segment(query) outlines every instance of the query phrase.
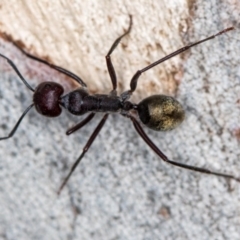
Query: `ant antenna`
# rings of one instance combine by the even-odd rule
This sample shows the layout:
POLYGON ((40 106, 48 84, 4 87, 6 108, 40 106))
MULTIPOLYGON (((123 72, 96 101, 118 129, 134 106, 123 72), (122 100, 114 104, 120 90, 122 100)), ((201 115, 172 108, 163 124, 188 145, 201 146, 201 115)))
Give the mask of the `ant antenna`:
POLYGON ((27 82, 21 74, 14 63, 8 58, 5 56, 1 54, 0 55, 1 57, 7 60, 7 61, 17 74, 20 78, 27 88, 33 92, 35 92, 35 91, 27 82))

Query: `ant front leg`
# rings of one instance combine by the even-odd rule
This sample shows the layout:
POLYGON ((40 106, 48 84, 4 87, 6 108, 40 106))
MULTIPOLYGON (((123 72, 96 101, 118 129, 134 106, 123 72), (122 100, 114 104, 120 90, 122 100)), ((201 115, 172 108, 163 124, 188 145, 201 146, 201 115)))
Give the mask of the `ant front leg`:
POLYGON ((130 33, 132 25, 132 17, 130 14, 130 21, 129 26, 126 32, 119 37, 115 40, 106 56, 106 61, 108 70, 111 80, 113 87, 112 93, 116 93, 117 83, 117 79, 116 75, 111 59, 111 55, 112 53, 118 45, 122 38, 128 34, 130 33))
POLYGON ((17 43, 13 42, 12 42, 25 56, 29 57, 29 58, 42 63, 54 69, 59 72, 64 74, 69 77, 73 79, 81 85, 81 86, 86 88, 87 86, 81 78, 75 74, 66 69, 63 68, 50 63, 45 60, 42 59, 35 56, 31 54, 30 54, 21 48, 17 43))
POLYGON ((67 130, 66 135, 69 135, 78 130, 84 126, 89 122, 90 122, 95 115, 95 113, 90 113, 86 118, 81 121, 81 122, 67 130))

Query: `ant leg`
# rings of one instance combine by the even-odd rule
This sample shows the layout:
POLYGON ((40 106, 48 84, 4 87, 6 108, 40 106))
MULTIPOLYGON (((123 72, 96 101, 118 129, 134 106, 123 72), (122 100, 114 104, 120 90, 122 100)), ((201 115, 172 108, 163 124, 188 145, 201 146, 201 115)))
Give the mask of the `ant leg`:
POLYGON ((14 63, 8 58, 5 56, 1 54, 0 55, 0 56, 7 60, 7 61, 9 64, 14 70, 17 74, 28 89, 34 92, 35 91, 27 82, 21 74, 14 63))
POLYGON ((137 83, 139 78, 142 73, 148 70, 165 61, 187 50, 194 46, 195 46, 204 42, 212 39, 216 37, 229 31, 235 29, 232 27, 225 29, 216 34, 199 41, 196 42, 192 44, 187 45, 172 53, 164 57, 153 63, 142 69, 137 71, 132 78, 130 84, 130 90, 122 94, 125 94, 122 96, 128 95, 130 96, 135 90, 137 87, 137 83))
POLYGON ((92 134, 84 147, 82 152, 78 159, 75 162, 71 168, 70 172, 64 180, 59 189, 57 193, 60 194, 61 191, 66 184, 70 177, 81 160, 84 156, 85 154, 88 150, 95 139, 96 137, 99 133, 106 121, 108 116, 106 113, 92 134))
POLYGON ((24 117, 28 112, 34 105, 35 104, 31 104, 23 113, 21 117, 20 117, 18 121, 12 130, 9 134, 8 136, 0 138, 0 140, 4 140, 9 138, 13 136, 21 122, 24 117))
POLYGON ((78 82, 82 87, 87 87, 87 86, 81 78, 75 74, 63 68, 50 63, 45 60, 42 59, 35 56, 31 54, 30 54, 21 48, 17 43, 13 42, 12 42, 24 55, 32 59, 47 65, 48 66, 64 74, 78 82))
POLYGON ((106 62, 108 70, 111 80, 113 87, 113 92, 115 92, 117 87, 117 79, 115 71, 111 60, 111 56, 110 56, 115 49, 118 45, 122 38, 127 35, 131 31, 132 23, 132 17, 130 14, 130 21, 129 26, 126 32, 116 39, 112 45, 110 49, 105 58, 106 58, 106 62))
POLYGON ((78 130, 88 123, 88 122, 92 120, 92 119, 95 115, 95 113, 92 113, 90 114, 84 119, 79 123, 76 125, 67 130, 66 135, 69 135, 78 130))
POLYGON ((131 116, 128 116, 132 121, 135 128, 138 133, 147 144, 161 159, 167 163, 183 168, 195 171, 212 175, 214 175, 227 178, 237 180, 235 181, 240 181, 240 178, 238 178, 232 175, 228 174, 220 173, 209 170, 210 169, 201 168, 189 165, 176 162, 168 159, 168 157, 162 153, 162 152, 149 138, 144 131, 141 126, 135 118, 131 116))

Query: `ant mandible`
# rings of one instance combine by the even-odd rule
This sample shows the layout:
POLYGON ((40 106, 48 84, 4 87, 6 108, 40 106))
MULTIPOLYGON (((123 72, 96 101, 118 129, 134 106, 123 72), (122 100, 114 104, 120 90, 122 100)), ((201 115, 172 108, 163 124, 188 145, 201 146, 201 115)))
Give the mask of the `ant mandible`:
POLYGON ((17 48, 21 50, 23 54, 32 59, 47 65, 52 68, 74 79, 81 87, 63 96, 64 88, 60 84, 53 82, 44 82, 40 84, 34 89, 30 86, 21 74, 14 63, 4 55, 0 54, 7 61, 17 74, 28 89, 34 92, 33 97, 33 102, 24 112, 8 136, 0 138, 0 140, 4 140, 13 136, 22 120, 29 110, 34 106, 39 114, 49 117, 56 117, 60 115, 62 110, 61 107, 65 108, 71 113, 75 115, 82 115, 90 111, 90 114, 79 123, 67 130, 66 134, 69 135, 78 130, 91 121, 97 112, 105 112, 105 114, 90 137, 83 149, 81 154, 73 165, 69 173, 62 183, 58 191, 59 194, 67 182, 77 166, 88 150, 99 133, 106 121, 110 112, 117 112, 131 120, 137 132, 151 149, 165 162, 186 169, 236 180, 240 182, 240 178, 228 174, 220 173, 206 169, 172 161, 153 143, 144 131, 139 121, 149 128, 158 131, 167 131, 176 128, 184 119, 185 114, 183 108, 179 102, 172 97, 163 95, 153 95, 143 99, 140 103, 136 104, 129 101, 132 94, 136 89, 140 75, 159 64, 197 45, 214 38, 228 31, 233 30, 233 27, 228 28, 216 34, 186 46, 166 56, 138 71, 134 74, 130 82, 130 90, 124 92, 119 96, 117 96, 117 77, 111 59, 111 55, 123 37, 130 33, 132 25, 132 16, 130 16, 130 23, 127 31, 115 40, 106 56, 106 62, 113 88, 109 94, 96 94, 90 95, 87 90, 87 86, 82 79, 73 73, 61 67, 52 64, 44 60, 29 54, 15 43, 13 43, 17 48))

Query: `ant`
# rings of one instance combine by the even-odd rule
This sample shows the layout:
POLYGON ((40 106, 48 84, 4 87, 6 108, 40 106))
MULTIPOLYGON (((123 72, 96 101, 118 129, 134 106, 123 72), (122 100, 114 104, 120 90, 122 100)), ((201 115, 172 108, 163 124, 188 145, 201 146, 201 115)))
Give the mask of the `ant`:
POLYGON ((117 94, 117 79, 113 64, 112 65, 111 55, 123 37, 130 33, 132 25, 132 16, 130 16, 130 21, 128 29, 119 37, 115 40, 105 58, 113 89, 108 95, 104 94, 96 94, 90 95, 87 90, 87 86, 82 79, 73 73, 61 67, 52 64, 44 60, 34 56, 28 53, 15 43, 13 43, 23 54, 32 59, 47 65, 52 68, 74 79, 81 86, 65 95, 63 95, 64 89, 60 84, 47 81, 40 84, 34 89, 30 86, 21 74, 14 63, 4 55, 0 54, 10 65, 28 89, 33 92, 33 102, 23 113, 16 124, 7 136, 0 138, 0 140, 8 139, 14 135, 22 120, 29 110, 34 106, 39 114, 48 117, 56 117, 60 115, 62 110, 61 107, 65 108, 71 113, 75 115, 83 115, 88 112, 91 113, 79 123, 67 130, 66 134, 69 135, 83 127, 92 120, 97 112, 104 112, 105 114, 90 137, 83 149, 81 154, 77 159, 66 177, 59 188, 58 193, 59 194, 82 159, 99 133, 106 121, 110 112, 115 113, 119 113, 123 116, 128 118, 132 121, 133 125, 137 132, 146 143, 161 159, 167 163, 183 168, 203 173, 210 174, 230 179, 234 179, 239 182, 240 179, 230 174, 220 173, 203 168, 193 166, 177 162, 171 160, 152 142, 143 129, 140 122, 149 128, 158 131, 166 131, 174 129, 183 122, 185 115, 182 105, 174 98, 166 95, 153 95, 143 99, 140 103, 136 104, 129 101, 130 97, 136 89, 139 78, 141 74, 161 63, 197 45, 214 38, 226 32, 235 29, 232 27, 228 28, 216 34, 194 43, 185 46, 138 71, 134 74, 130 82, 130 90, 123 92, 119 97, 117 94))

